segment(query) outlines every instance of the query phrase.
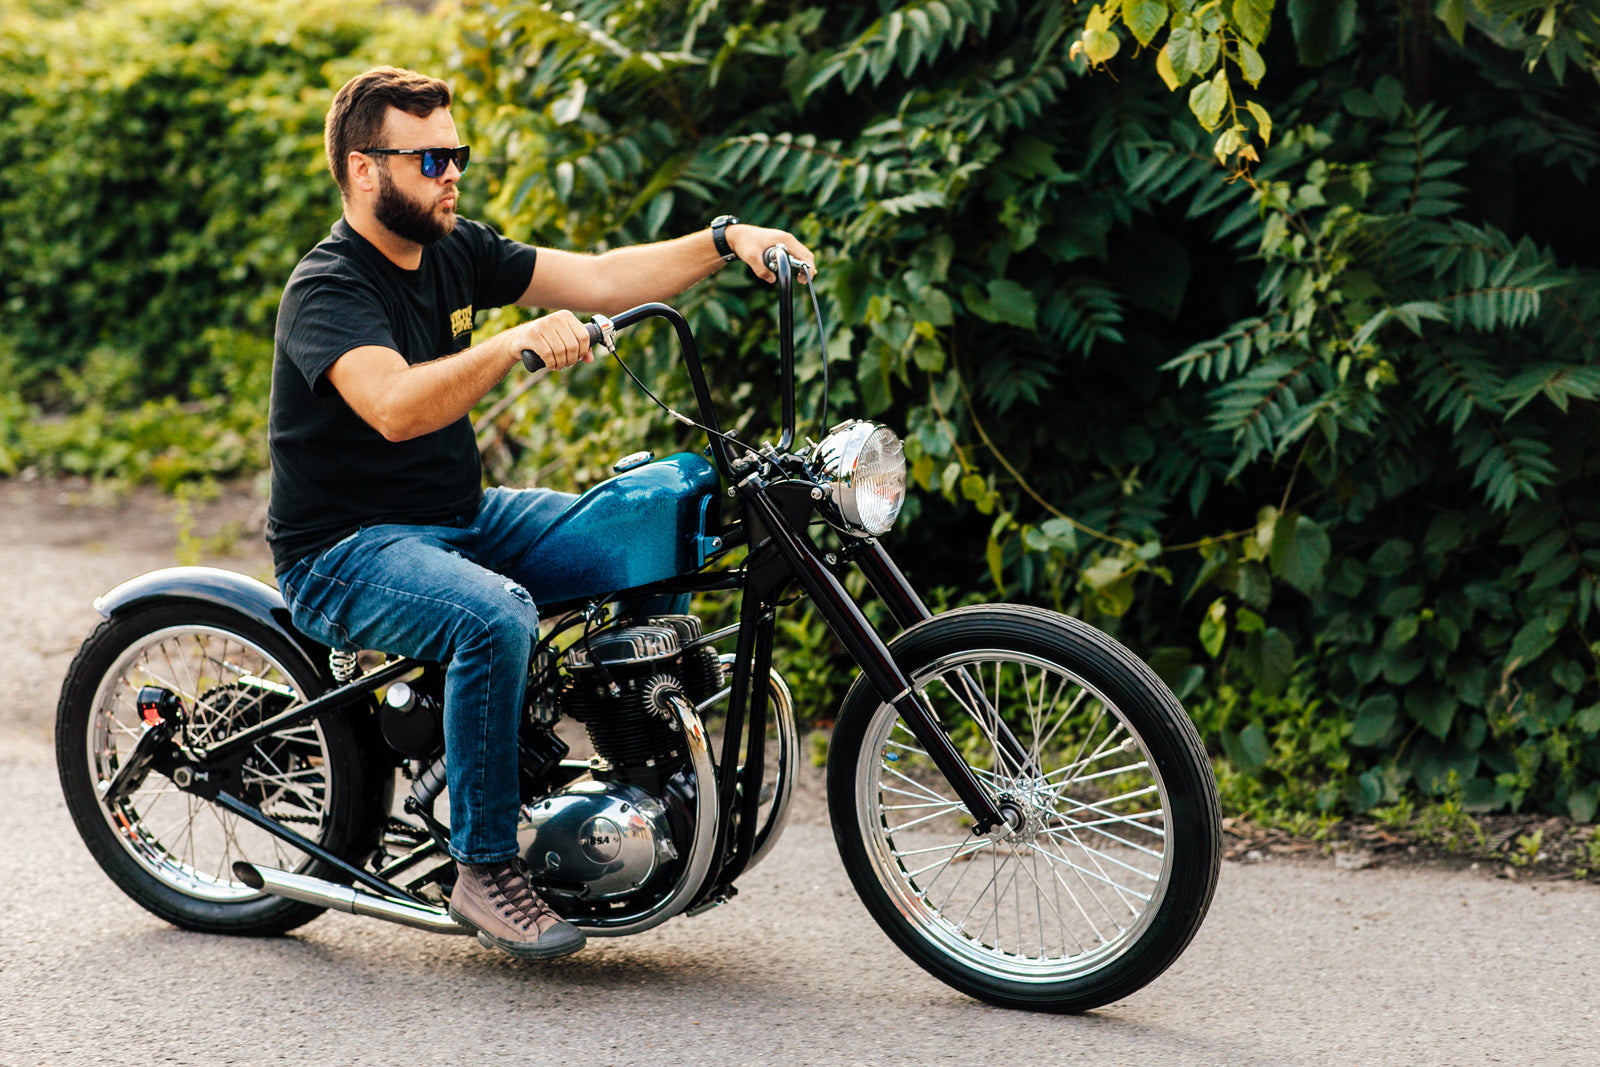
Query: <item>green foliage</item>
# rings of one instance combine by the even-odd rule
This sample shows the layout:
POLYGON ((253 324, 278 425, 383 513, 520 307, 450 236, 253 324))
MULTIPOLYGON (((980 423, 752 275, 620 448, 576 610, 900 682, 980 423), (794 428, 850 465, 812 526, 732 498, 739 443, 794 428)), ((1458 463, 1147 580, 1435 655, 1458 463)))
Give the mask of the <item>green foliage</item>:
MULTIPOLYGON (((458 16, 454 71, 463 136, 484 148, 465 190, 513 237, 591 250, 697 230, 720 211, 793 229, 820 254, 827 337, 799 351, 803 416, 817 417, 827 352, 832 414, 873 415, 903 431, 916 490, 891 541, 914 582, 951 601, 1004 596, 1076 612, 1145 653, 1202 724, 1234 810, 1326 820, 1379 808, 1462 837, 1479 809, 1538 808, 1589 821, 1600 807, 1600 642, 1592 637, 1600 577, 1599 410, 1600 277, 1590 184, 1600 162, 1589 9, 1443 3, 1430 27, 1401 27, 1402 8, 1291 2, 1274 35, 1271 4, 1119 1, 1087 9, 1018 0, 914 0, 864 5, 499 0, 458 16), (1190 88, 1177 95, 1152 78, 1089 76, 1126 31, 1190 88), (1218 165, 1248 150, 1260 157, 1247 181, 1218 165)), ((269 327, 279 285, 336 210, 316 138, 331 89, 371 61, 429 67, 436 52, 362 8, 249 7, 160 0, 67 15, 10 0, 0 30, 9 167, 0 174, 1 279, 0 468, 150 474, 172 484, 260 464, 269 327)), ((582 488, 640 446, 666 453, 700 443, 599 365, 497 400, 478 428, 493 478, 582 488)), ((748 441, 773 433, 773 316, 767 291, 735 268, 684 296, 723 411, 748 441)), ((849 673, 815 620, 785 621, 807 721, 823 721, 849 673)), ((628 338, 629 361, 678 408, 690 405, 668 336, 643 332, 628 338)))
POLYGON ((0 414, 0 474, 24 467, 96 475, 136 473, 168 484, 185 477, 258 468, 264 463, 265 386, 278 293, 295 263, 339 214, 338 196, 321 160, 321 122, 333 91, 346 77, 377 61, 427 62, 434 46, 422 19, 364 2, 292 4, 277 0, 145 0, 103 7, 0 1, 0 157, 8 161, 0 176, 0 308, 5 309, 0 372, 9 406, 0 414))
MULTIPOLYGON (((1600 157, 1590 81, 1558 87, 1554 60, 1530 70, 1508 30, 1453 36, 1446 5, 1425 72, 1389 9, 1291 4, 1287 20, 1300 64, 1274 50, 1277 83, 1259 78, 1272 5, 901 3, 860 6, 580 2, 558 9, 511 0, 473 9, 460 52, 471 120, 513 160, 491 186, 495 216, 516 235, 590 249, 697 229, 720 210, 792 228, 820 252, 835 411, 874 415, 903 428, 917 496, 895 536, 917 579, 1055 605, 1121 634, 1191 700, 1239 807, 1293 805, 1328 816, 1409 802, 1474 810, 1534 805, 1588 819, 1600 798, 1600 645, 1587 637, 1600 571, 1600 504, 1594 478, 1600 289, 1588 226, 1588 179, 1600 157), (1158 65, 1223 90, 1236 73, 1258 87, 1251 114, 1264 151, 1250 181, 1230 181, 1195 117, 1227 134, 1234 96, 1167 96, 1161 86, 1083 76, 1083 57, 1103 63, 1121 25, 1166 56, 1158 65)), ((726 275, 685 298, 726 410, 745 412, 749 440, 771 426, 770 308, 748 279, 726 275)), ((621 428, 602 432, 604 456, 633 450, 649 413, 593 374, 523 398, 528 427, 573 402, 621 403, 621 428)), ((823 369, 815 347, 801 355, 807 403, 814 412, 823 369)), ((635 357, 667 376, 672 353, 659 337, 635 357)), ((508 470, 537 470, 551 449, 528 449, 508 470)))
MULTIPOLYGON (((1192 117, 1208 132, 1222 129, 1211 149, 1220 162, 1236 161, 1242 167, 1261 160, 1243 115, 1248 114, 1263 148, 1271 144, 1273 128, 1270 111, 1255 99, 1239 102, 1230 70, 1258 90, 1268 68, 1262 54, 1276 5, 1272 0, 1106 0, 1090 9, 1069 55, 1099 68, 1120 51, 1119 24, 1141 47, 1152 45, 1162 29, 1169 31, 1155 58, 1156 73, 1171 91, 1195 80, 1187 99, 1192 117)), ((1600 80, 1600 7, 1590 3, 1560 4, 1539 0, 1440 0, 1433 12, 1439 23, 1418 27, 1407 22, 1427 18, 1422 8, 1402 9, 1398 21, 1406 41, 1400 64, 1413 78, 1412 88, 1426 92, 1432 40, 1442 29, 1459 46, 1466 44, 1469 24, 1499 48, 1520 52, 1528 71, 1544 62, 1558 85, 1564 81, 1569 64, 1600 80)), ((1379 11, 1364 20, 1357 0, 1288 0, 1288 16, 1296 57, 1303 67, 1323 69, 1348 58, 1363 45, 1361 31, 1382 20, 1379 11)))

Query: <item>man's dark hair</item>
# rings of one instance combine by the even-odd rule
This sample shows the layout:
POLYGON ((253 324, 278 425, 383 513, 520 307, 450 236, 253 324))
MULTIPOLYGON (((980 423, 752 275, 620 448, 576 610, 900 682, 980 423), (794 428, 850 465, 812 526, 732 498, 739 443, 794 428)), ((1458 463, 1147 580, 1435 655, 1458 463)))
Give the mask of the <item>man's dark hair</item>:
POLYGON ((444 81, 411 71, 393 67, 377 67, 350 79, 336 94, 325 121, 325 146, 330 168, 343 196, 348 194, 348 157, 350 152, 375 147, 389 147, 382 141, 388 108, 392 107, 424 119, 439 108, 450 108, 452 100, 451 90, 444 81))

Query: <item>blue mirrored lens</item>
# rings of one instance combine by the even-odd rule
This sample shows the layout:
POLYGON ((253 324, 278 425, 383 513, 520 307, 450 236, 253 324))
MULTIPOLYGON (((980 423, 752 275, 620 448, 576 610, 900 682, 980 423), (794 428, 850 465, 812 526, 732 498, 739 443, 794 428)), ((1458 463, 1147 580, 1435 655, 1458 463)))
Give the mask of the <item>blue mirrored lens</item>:
POLYGON ((430 178, 438 178, 445 174, 452 160, 454 160, 460 172, 464 173, 468 165, 470 150, 469 146, 462 146, 455 149, 431 149, 424 152, 421 158, 421 169, 424 176, 430 178))

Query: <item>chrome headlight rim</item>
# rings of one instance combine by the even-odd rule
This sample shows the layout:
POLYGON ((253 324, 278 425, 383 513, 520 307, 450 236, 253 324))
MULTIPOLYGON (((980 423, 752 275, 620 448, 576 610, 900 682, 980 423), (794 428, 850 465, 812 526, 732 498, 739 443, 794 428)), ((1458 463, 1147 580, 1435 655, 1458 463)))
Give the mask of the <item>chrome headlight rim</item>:
POLYGON ((904 503, 907 475, 901 438, 889 426, 866 420, 849 420, 832 428, 817 447, 818 469, 826 494, 838 518, 848 533, 861 537, 877 537, 892 528, 904 503), (881 496, 873 498, 879 506, 863 510, 857 466, 876 435, 887 435, 879 443, 880 451, 898 453, 898 466, 887 472, 890 480, 892 503, 884 505, 881 496), (884 507, 888 508, 887 515, 880 514, 884 507))

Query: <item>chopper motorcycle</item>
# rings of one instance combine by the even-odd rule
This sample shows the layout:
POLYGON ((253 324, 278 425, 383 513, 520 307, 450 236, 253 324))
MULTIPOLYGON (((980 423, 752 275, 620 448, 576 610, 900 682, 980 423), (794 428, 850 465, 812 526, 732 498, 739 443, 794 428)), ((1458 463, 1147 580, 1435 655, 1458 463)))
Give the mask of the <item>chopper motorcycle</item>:
MULTIPOLYGON (((773 849, 784 827, 800 758, 792 693, 774 666, 775 613, 802 593, 860 669, 837 714, 826 770, 829 813, 840 857, 862 902, 892 942, 943 983, 996 1006, 1082 1012, 1133 993, 1171 965, 1199 929, 1215 889, 1221 849, 1217 786, 1196 730, 1175 697, 1148 667, 1114 639, 1067 615, 1012 604, 975 605, 933 616, 881 544, 902 504, 907 475, 898 437, 886 427, 852 419, 796 447, 792 283, 799 264, 778 246, 767 254, 777 282, 783 425, 779 441, 754 447, 721 430, 691 329, 671 306, 651 303, 587 325, 594 340, 615 353, 616 331, 652 318, 675 330, 700 417, 667 412, 707 434, 705 454, 630 455, 540 535, 539 558, 557 562, 535 595, 547 624, 535 643, 519 730, 521 810, 517 843, 538 893, 590 936, 625 936, 729 901, 738 878, 773 849), (720 593, 737 598, 737 623, 710 633, 694 615, 648 608, 720 593), (855 566, 900 632, 887 639, 874 628, 841 579, 855 566), (581 724, 594 755, 573 759, 571 744, 576 724, 581 724)), ((104 619, 80 649, 63 684, 56 727, 58 774, 75 824, 96 861, 123 891, 158 917, 189 930, 250 935, 281 935, 331 908, 444 934, 467 934, 444 908, 455 870, 443 815, 442 665, 323 646, 296 631, 276 588, 228 570, 183 566, 136 576, 95 601, 104 619)))

